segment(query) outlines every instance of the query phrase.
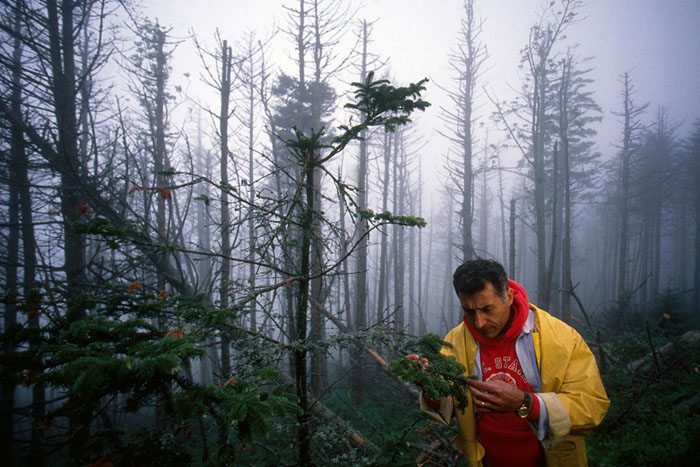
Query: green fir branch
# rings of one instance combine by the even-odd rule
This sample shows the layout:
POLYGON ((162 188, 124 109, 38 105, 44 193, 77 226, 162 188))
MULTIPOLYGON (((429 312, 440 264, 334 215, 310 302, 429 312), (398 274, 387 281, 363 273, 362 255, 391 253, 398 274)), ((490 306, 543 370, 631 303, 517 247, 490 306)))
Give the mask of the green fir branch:
POLYGON ((445 347, 452 348, 451 344, 444 341, 436 334, 426 334, 416 341, 409 341, 402 350, 407 354, 416 354, 428 360, 429 365, 424 367, 416 362, 405 357, 390 362, 391 371, 404 381, 419 385, 430 400, 437 400, 449 396, 453 397, 458 408, 462 410, 467 409, 469 401, 467 380, 479 378, 472 374, 466 375, 466 368, 453 357, 442 354, 441 349, 445 347))

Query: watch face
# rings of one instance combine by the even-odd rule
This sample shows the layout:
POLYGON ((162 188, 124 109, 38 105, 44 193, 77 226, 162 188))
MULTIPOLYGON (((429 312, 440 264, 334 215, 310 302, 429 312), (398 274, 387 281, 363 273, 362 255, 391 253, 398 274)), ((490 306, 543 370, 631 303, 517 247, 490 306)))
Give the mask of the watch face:
POLYGON ((532 405, 532 400, 530 394, 526 392, 524 392, 525 398, 523 403, 516 411, 517 415, 522 418, 525 418, 530 413, 532 405))
POLYGON ((528 415, 529 411, 529 407, 525 406, 520 406, 517 411, 517 415, 521 417, 521 418, 525 418, 528 415))

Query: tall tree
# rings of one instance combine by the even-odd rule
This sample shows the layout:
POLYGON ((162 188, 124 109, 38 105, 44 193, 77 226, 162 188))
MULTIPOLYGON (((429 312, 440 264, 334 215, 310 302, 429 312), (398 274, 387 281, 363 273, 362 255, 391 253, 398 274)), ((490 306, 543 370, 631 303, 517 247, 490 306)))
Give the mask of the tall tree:
MULTIPOLYGON (((23 132, 20 123, 10 122, 9 148, 10 156, 6 173, 11 174, 7 179, 9 195, 8 216, 9 232, 7 236, 7 248, 5 296, 3 328, 5 332, 17 325, 17 301, 20 292, 18 276, 20 236, 23 244, 24 256, 22 263, 24 279, 22 291, 26 296, 33 287, 35 265, 34 250, 34 238, 29 187, 27 157, 23 132)), ((21 41, 22 27, 21 2, 17 1, 13 8, 6 13, 4 20, 12 25, 13 40, 9 63, 2 63, 2 69, 7 70, 11 80, 9 84, 11 109, 14 114, 21 115, 23 98, 21 69, 22 53, 22 45, 21 41)), ((13 458, 14 415, 12 411, 14 407, 16 383, 3 380, 0 404, 0 449, 11 462, 13 458)), ((6 339, 1 350, 4 355, 9 355, 15 352, 15 345, 6 339)), ((40 398, 34 410, 35 414, 40 415, 43 409, 40 398)))
MULTIPOLYGON (((356 222, 354 236, 359 242, 355 257, 354 274, 353 329, 357 331, 365 329, 370 321, 368 310, 368 286, 369 224, 366 216, 358 216, 356 222)), ((363 20, 358 23, 356 34, 359 50, 355 50, 352 64, 359 76, 361 82, 365 81, 370 70, 376 70, 382 66, 377 56, 370 52, 371 35, 373 24, 363 20)), ((357 188, 356 207, 360 212, 368 210, 369 178, 369 134, 365 130, 360 138, 357 156, 357 188)), ((362 349, 351 350, 351 366, 353 386, 355 397, 359 399, 363 395, 366 384, 365 371, 365 357, 362 349)), ((365 115, 357 115, 360 120, 364 119, 365 115)))
MULTIPOLYGON (((218 116, 219 156, 219 175, 221 186, 220 194, 221 198, 220 212, 221 234, 221 246, 222 258, 219 276, 219 297, 221 308, 225 311, 229 305, 229 295, 231 276, 231 265, 230 260, 232 249, 230 234, 231 223, 229 197, 228 199, 229 174, 228 163, 230 158, 229 141, 230 98, 232 83, 232 51, 225 39, 221 45, 221 54, 219 78, 219 91, 220 103, 218 116)), ((231 372, 230 341, 226 333, 222 333, 221 342, 221 379, 225 380, 229 378, 231 372)))
POLYGON ((424 110, 429 104, 420 98, 425 80, 404 88, 391 87, 386 80, 373 81, 374 73, 369 73, 364 83, 355 83, 357 103, 347 105, 352 109, 359 110, 361 115, 365 115, 365 119, 353 127, 341 126, 342 133, 334 138, 327 154, 321 153, 323 131, 312 132, 307 136, 296 129, 296 139, 287 141, 288 145, 302 170, 298 194, 295 201, 300 207, 300 215, 298 225, 301 232, 301 243, 298 274, 299 282, 296 313, 297 343, 294 349, 294 363, 297 398, 301 411, 298 416, 299 465, 308 465, 311 460, 310 429, 309 422, 310 416, 307 377, 307 325, 312 275, 311 263, 312 259, 311 249, 316 231, 315 222, 323 221, 323 216, 314 203, 315 196, 314 171, 323 170, 326 163, 343 151, 348 144, 359 136, 361 132, 372 126, 382 126, 391 130, 410 121, 408 117, 414 110, 424 110))
POLYGON ((508 111, 516 119, 510 123, 506 117, 506 113, 501 105, 497 104, 498 112, 510 135, 522 154, 524 163, 530 170, 529 177, 532 181, 532 189, 536 243, 537 304, 548 308, 549 302, 547 295, 549 277, 546 245, 547 231, 547 213, 546 206, 548 186, 547 173, 548 164, 552 159, 547 157, 546 150, 555 130, 552 113, 556 103, 553 84, 555 46, 561 41, 567 28, 577 20, 579 10, 582 4, 582 0, 559 0, 548 4, 541 15, 537 24, 530 28, 528 43, 521 51, 521 64, 526 73, 520 96, 515 106, 508 111))
POLYGON ((623 123, 619 172, 618 218, 619 226, 617 277, 617 296, 618 304, 622 315, 626 311, 629 304, 629 293, 627 271, 629 258, 628 253, 629 239, 628 232, 630 213, 631 189, 630 185, 631 181, 630 176, 633 158, 638 148, 639 133, 643 128, 640 117, 648 105, 637 105, 633 100, 633 94, 634 90, 629 72, 625 72, 622 77, 623 88, 621 93, 622 101, 622 111, 616 114, 621 118, 623 123))
POLYGON ((561 295, 561 316, 566 322, 571 322, 572 263, 572 236, 574 217, 572 204, 591 199, 595 185, 592 181, 597 164, 598 155, 593 149, 593 137, 597 134, 591 125, 601 120, 601 110, 595 101, 590 86, 592 82, 588 75, 591 69, 582 68, 588 59, 577 59, 573 49, 569 49, 568 53, 561 63, 561 72, 557 87, 558 136, 561 165, 560 179, 563 216, 561 247, 561 289, 566 292, 561 295))
MULTIPOLYGON (((393 239, 392 243, 394 298, 394 304, 391 314, 397 330, 403 332, 405 325, 404 291, 405 287, 405 232, 402 226, 393 226, 393 239)), ((395 162, 393 166, 393 204, 392 202, 393 212, 403 215, 405 207, 406 186, 405 179, 407 175, 407 156, 403 129, 394 133, 395 139, 394 144, 395 150, 395 162)))
MULTIPOLYGON (((245 118, 238 118, 247 130, 247 175, 246 179, 248 190, 248 211, 247 215, 248 233, 248 280, 251 291, 256 289, 256 244, 255 219, 256 175, 255 148, 257 140, 256 129, 256 118, 259 92, 257 88, 261 72, 257 67, 259 56, 264 52, 262 48, 256 46, 252 32, 247 38, 242 55, 245 59, 240 66, 240 78, 244 84, 244 98, 246 107, 245 118)), ((257 315, 256 302, 252 301, 250 307, 250 329, 255 332, 257 328, 257 315)))
POLYGON ((678 145, 675 134, 675 125, 670 121, 667 110, 659 107, 656 118, 649 129, 644 133, 639 150, 639 160, 634 174, 635 198, 639 204, 639 213, 641 217, 642 233, 640 240, 641 252, 639 259, 639 267, 635 268, 640 271, 639 282, 645 284, 640 287, 641 301, 646 302, 657 297, 660 285, 661 265, 661 243, 664 227, 665 213, 670 211, 668 200, 673 199, 673 192, 669 182, 675 179, 674 175, 678 149, 678 145))
POLYGON ((689 173, 693 174, 691 182, 693 197, 692 202, 692 206, 695 216, 695 242, 694 247, 695 253, 693 263, 693 291, 692 304, 696 309, 700 309, 700 118, 693 123, 693 129, 688 142, 688 161, 689 173))
POLYGON ((689 166, 691 170, 688 172, 693 174, 692 183, 693 188, 692 193, 694 194, 693 207, 695 218, 694 271, 692 304, 698 309, 700 309, 700 118, 694 122, 693 131, 689 140, 689 166))
POLYGON ((453 176, 460 191, 462 256, 464 261, 471 259, 475 254, 474 243, 472 234, 474 186, 473 155, 475 151, 474 121, 475 93, 483 64, 487 58, 487 50, 481 39, 483 22, 476 17, 474 5, 475 0, 463 0, 463 6, 465 17, 461 19, 458 43, 450 55, 450 66, 454 75, 453 80, 457 89, 447 91, 453 104, 450 108, 443 108, 443 118, 448 127, 446 135, 455 147, 456 160, 451 162, 453 176))

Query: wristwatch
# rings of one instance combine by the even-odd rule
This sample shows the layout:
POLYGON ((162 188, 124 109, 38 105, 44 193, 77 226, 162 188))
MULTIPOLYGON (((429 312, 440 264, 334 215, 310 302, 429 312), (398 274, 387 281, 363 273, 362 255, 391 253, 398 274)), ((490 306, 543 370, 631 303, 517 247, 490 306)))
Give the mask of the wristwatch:
POLYGON ((522 405, 515 411, 517 415, 521 418, 525 418, 529 415, 532 410, 533 406, 533 402, 531 394, 527 391, 523 391, 524 395, 524 400, 522 405))

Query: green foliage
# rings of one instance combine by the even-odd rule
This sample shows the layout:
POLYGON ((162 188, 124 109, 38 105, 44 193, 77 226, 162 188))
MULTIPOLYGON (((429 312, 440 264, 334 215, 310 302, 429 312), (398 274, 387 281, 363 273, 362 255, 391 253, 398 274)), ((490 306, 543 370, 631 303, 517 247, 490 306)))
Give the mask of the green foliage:
MULTIPOLYGON (((285 146, 294 150, 294 152, 303 156, 325 148, 330 148, 333 146, 323 143, 324 129, 322 128, 318 131, 311 131, 309 136, 306 135, 295 126, 293 128, 295 139, 289 139, 285 141, 285 146)), ((305 162, 302 158, 301 163, 305 162)))
POLYGON ((112 460, 115 466, 134 466, 153 467, 167 465, 171 467, 186 466, 192 466, 193 456, 180 441, 182 433, 173 433, 167 432, 161 433, 142 430, 129 435, 124 446, 110 456, 106 456, 106 460, 112 460))
POLYGON ((375 72, 370 72, 364 83, 354 82, 356 102, 346 104, 345 108, 360 110, 362 120, 359 124, 351 126, 342 125, 337 128, 342 132, 331 140, 330 144, 325 142, 325 129, 312 129, 309 136, 294 125, 294 137, 285 140, 285 146, 291 149, 299 161, 308 164, 321 165, 343 151, 346 146, 352 141, 360 139, 363 131, 373 126, 384 126, 386 131, 394 131, 396 127, 411 122, 410 115, 417 110, 424 111, 431 104, 421 99, 421 94, 425 89, 426 78, 416 83, 412 83, 406 87, 396 87, 391 85, 388 80, 381 80, 373 81, 375 72), (325 157, 320 157, 320 149, 331 149, 325 157))
POLYGON ((659 466, 698 465, 700 457, 696 449, 700 440, 700 397, 697 392, 700 387, 700 369, 696 357, 700 349, 700 342, 687 343, 675 338, 654 335, 652 339, 655 350, 670 342, 673 346, 672 357, 660 360, 660 373, 653 364, 651 372, 637 374, 626 367, 630 362, 642 359, 649 362, 654 361, 646 332, 615 336, 607 345, 606 352, 615 358, 617 364, 601 374, 611 402, 610 409, 603 423, 587 441, 590 465, 609 466, 659 466))
MULTIPOLYGON (((261 392, 257 386, 238 380, 230 385, 234 396, 225 398, 221 404, 231 424, 237 428, 238 438, 244 441, 250 441, 252 437, 265 435, 270 430, 270 420, 272 416, 280 417, 290 413, 298 413, 299 409, 293 401, 292 396, 284 392, 281 386, 276 387, 272 393, 261 392)), ((270 368, 266 368, 262 371, 271 377, 276 377, 277 371, 270 368)))
POLYGON ((366 117, 366 126, 384 126, 386 131, 394 131, 397 126, 411 122, 409 115, 416 110, 423 111, 430 106, 429 102, 420 99, 421 94, 425 89, 425 85, 428 81, 427 77, 416 83, 412 83, 405 87, 393 87, 388 80, 374 80, 374 71, 370 71, 364 82, 353 82, 352 84, 355 88, 355 103, 348 103, 344 107, 358 110, 366 117))
POLYGON ((418 355, 428 360, 429 365, 425 367, 406 357, 390 362, 391 371, 406 382, 420 385, 430 400, 438 400, 443 397, 453 396, 457 407, 463 411, 469 405, 467 380, 477 378, 477 375, 465 375, 466 371, 465 367, 452 356, 446 356, 441 353, 442 347, 452 347, 449 343, 445 342, 438 336, 434 334, 426 334, 417 341, 409 342, 403 349, 405 353, 418 355))
POLYGON ((427 223, 424 218, 415 216, 395 216, 389 211, 379 213, 375 213, 370 209, 358 211, 359 216, 370 221, 375 221, 386 222, 392 224, 406 226, 416 226, 420 228, 426 227, 427 223))
POLYGON ((415 466, 415 458, 420 452, 414 447, 417 440, 416 429, 425 427, 429 422, 418 407, 415 400, 407 401, 402 393, 397 393, 397 384, 383 373, 377 373, 368 377, 372 384, 368 385, 361 400, 351 397, 350 391, 341 389, 349 381, 342 377, 335 388, 329 395, 326 401, 326 405, 374 443, 381 451, 373 455, 355 448, 350 449, 344 448, 337 441, 343 438, 336 435, 334 439, 328 436, 314 447, 322 449, 331 461, 330 465, 415 466))
POLYGON ((170 169, 161 170, 157 172, 158 175, 167 176, 173 176, 178 174, 178 172, 173 168, 168 168, 170 169))
POLYGON ((0 337, 6 341, 12 341, 18 349, 14 354, 0 354, 0 379, 30 388, 36 385, 52 390, 59 402, 47 411, 45 420, 36 421, 51 439, 65 442, 69 419, 74 431, 77 424, 90 424, 90 438, 84 460, 93 459, 107 453, 114 459, 123 458, 126 465, 146 465, 137 460, 147 453, 182 445, 185 431, 179 429, 200 420, 207 420, 228 434, 227 445, 219 445, 219 449, 232 449, 268 433, 272 417, 283 417, 298 410, 294 396, 285 392, 283 386, 272 382, 279 376, 274 368, 253 363, 221 385, 201 385, 188 377, 190 364, 203 356, 204 350, 199 344, 209 336, 208 328, 202 327, 202 322, 216 322, 216 318, 202 319, 206 315, 219 315, 219 310, 205 307, 197 297, 169 297, 145 292, 137 280, 127 286, 107 284, 101 289, 75 296, 68 302, 69 312, 55 307, 51 290, 34 291, 20 307, 30 313, 43 316, 41 327, 31 327, 27 323, 9 328, 0 337), (144 431, 136 438, 125 431, 94 425, 94 414, 116 414, 121 418, 131 414, 150 412, 156 403, 174 430, 144 431))

